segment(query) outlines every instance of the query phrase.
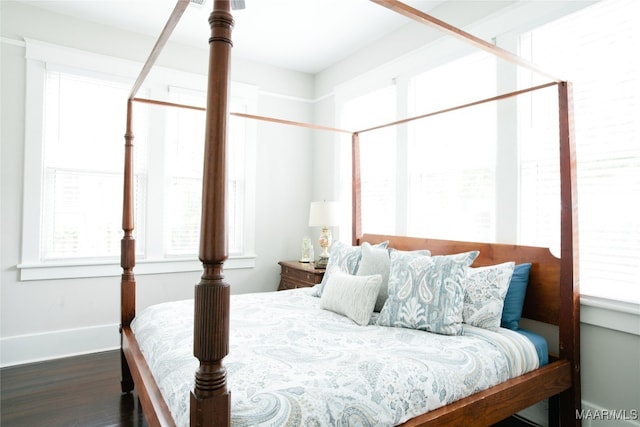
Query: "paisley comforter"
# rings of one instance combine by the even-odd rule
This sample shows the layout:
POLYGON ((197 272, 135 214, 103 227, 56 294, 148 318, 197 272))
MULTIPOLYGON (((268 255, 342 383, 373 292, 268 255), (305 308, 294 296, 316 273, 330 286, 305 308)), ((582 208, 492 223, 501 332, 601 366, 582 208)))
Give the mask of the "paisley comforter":
MULTIPOLYGON (((387 426, 400 424, 413 417, 537 368, 538 356, 531 342, 516 332, 505 329, 494 332, 465 325, 463 336, 446 336, 410 329, 374 326, 376 312, 369 326, 359 326, 348 318, 320 308, 320 299, 311 295, 311 288, 286 291, 231 296, 230 354, 225 359, 232 402, 232 425, 237 426, 387 426)), ((137 316, 131 327, 178 426, 189 426, 189 396, 198 362, 193 356, 193 300, 152 305, 137 316)))

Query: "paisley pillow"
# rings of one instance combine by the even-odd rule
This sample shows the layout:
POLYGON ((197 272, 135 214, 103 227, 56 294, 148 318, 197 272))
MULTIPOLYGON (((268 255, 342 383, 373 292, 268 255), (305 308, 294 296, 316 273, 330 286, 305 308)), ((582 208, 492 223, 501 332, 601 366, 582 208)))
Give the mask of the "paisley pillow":
MULTIPOLYGON (((324 275, 320 284, 314 286, 312 294, 313 296, 320 297, 326 284, 330 278, 332 272, 338 270, 351 275, 355 275, 358 269, 362 253, 361 246, 351 246, 340 241, 333 242, 330 252, 330 255, 324 275)), ((372 246, 386 248, 388 243, 386 241, 372 246)))
POLYGON ((515 262, 506 262, 498 265, 475 268, 468 268, 465 283, 465 291, 463 311, 463 322, 478 327, 491 330, 498 330, 500 326, 505 297, 507 293, 515 265, 515 262))
POLYGON ((376 324, 383 326, 402 327, 427 331, 447 335, 460 335, 462 331, 462 317, 464 298, 464 283, 467 269, 473 262, 480 252, 474 251, 453 255, 427 256, 413 252, 400 252, 392 249, 390 256, 389 295, 376 324))
MULTIPOLYGON (((374 245, 364 242, 362 245, 362 257, 357 271, 357 275, 366 276, 366 275, 379 274, 382 276, 382 281, 379 294, 376 303, 374 311, 380 313, 388 297, 388 282, 390 271, 390 257, 389 250, 385 247, 374 245)), ((424 255, 430 255, 430 251, 426 250, 418 250, 414 252, 424 255)))

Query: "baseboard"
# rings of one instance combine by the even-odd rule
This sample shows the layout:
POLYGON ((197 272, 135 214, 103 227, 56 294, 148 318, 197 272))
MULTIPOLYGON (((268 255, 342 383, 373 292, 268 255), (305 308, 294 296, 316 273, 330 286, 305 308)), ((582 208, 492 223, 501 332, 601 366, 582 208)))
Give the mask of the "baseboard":
POLYGON ((119 324, 109 324, 90 327, 55 331, 43 333, 4 337, 0 339, 0 367, 4 367, 36 362, 115 349, 120 347, 119 324))

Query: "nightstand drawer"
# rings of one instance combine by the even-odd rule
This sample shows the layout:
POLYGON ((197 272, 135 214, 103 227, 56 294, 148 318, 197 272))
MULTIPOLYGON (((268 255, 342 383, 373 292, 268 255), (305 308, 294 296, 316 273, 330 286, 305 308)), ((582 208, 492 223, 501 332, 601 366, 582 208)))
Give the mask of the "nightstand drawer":
POLYGON ((324 269, 316 269, 314 263, 302 263, 295 261, 282 261, 278 263, 281 265, 281 278, 278 290, 293 289, 303 287, 311 287, 321 282, 325 271, 324 269))
POLYGON ((314 273, 302 270, 297 270, 286 266, 282 268, 282 275, 286 276, 292 280, 298 280, 303 282, 314 283, 312 284, 320 283, 321 279, 321 276, 314 274, 314 273))

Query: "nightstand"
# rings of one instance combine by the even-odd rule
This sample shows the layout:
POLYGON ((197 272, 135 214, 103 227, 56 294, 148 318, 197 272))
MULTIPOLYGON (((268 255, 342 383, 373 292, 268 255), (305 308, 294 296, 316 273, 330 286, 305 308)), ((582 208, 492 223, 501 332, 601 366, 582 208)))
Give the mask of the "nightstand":
POLYGON ((278 290, 284 290, 305 287, 311 287, 321 282, 326 269, 316 268, 314 263, 304 263, 297 261, 280 261, 279 264, 281 267, 281 278, 278 290))

